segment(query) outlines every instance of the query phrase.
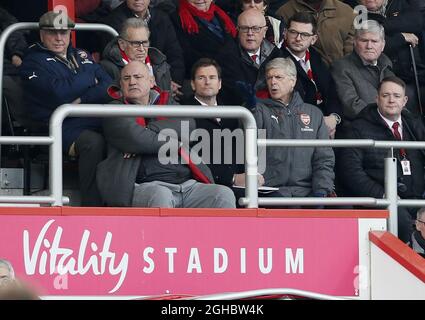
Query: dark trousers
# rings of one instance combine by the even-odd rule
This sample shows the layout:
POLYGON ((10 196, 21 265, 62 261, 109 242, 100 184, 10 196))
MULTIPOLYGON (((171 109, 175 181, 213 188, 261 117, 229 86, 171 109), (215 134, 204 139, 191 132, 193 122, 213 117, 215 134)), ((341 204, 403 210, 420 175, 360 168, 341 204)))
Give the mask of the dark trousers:
POLYGON ((79 136, 75 142, 75 149, 78 157, 79 171, 79 180, 81 196, 81 206, 104 206, 96 184, 96 173, 97 165, 105 158, 106 148, 105 140, 101 134, 90 130, 84 130, 79 136))

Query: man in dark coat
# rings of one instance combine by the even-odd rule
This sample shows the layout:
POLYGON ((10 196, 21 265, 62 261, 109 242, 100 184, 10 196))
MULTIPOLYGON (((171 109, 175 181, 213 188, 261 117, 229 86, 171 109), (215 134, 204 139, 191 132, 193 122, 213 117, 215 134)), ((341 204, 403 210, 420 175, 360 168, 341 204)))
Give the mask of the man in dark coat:
POLYGON ((331 72, 336 84, 337 93, 343 107, 343 119, 350 122, 359 112, 369 104, 374 102, 377 94, 377 88, 382 79, 388 76, 393 76, 392 68, 392 64, 388 57, 383 52, 385 45, 385 35, 383 27, 377 22, 372 20, 367 20, 367 28, 360 29, 356 29, 354 41, 354 52, 333 63, 331 67, 331 72))
POLYGON ((171 80, 170 67, 164 54, 157 49, 151 46, 149 40, 150 32, 148 26, 143 20, 135 18, 130 18, 125 21, 118 37, 110 42, 105 49, 103 53, 103 59, 99 62, 102 66, 114 80, 118 85, 121 69, 131 61, 140 61, 146 64, 149 68, 151 75, 153 75, 157 86, 164 90, 171 91, 171 80))
MULTIPOLYGON (((116 117, 104 119, 104 130, 106 139, 110 148, 108 156, 98 167, 97 179, 99 189, 106 204, 110 206, 157 207, 212 207, 235 208, 235 199, 231 190, 225 186, 214 184, 214 180, 208 167, 204 164, 195 160, 184 143, 181 135, 184 125, 188 125, 189 131, 193 129, 194 119, 148 119, 143 117, 133 118, 116 117), (169 135, 171 129, 176 135, 169 135), (167 155, 169 150, 171 154, 167 155)), ((164 92, 153 90, 154 82, 146 65, 138 61, 132 61, 122 69, 120 82, 122 93, 122 97, 118 103, 124 103, 138 105, 151 105, 172 104, 171 96, 164 92)))
MULTIPOLYGON (((223 141, 219 145, 214 139, 214 132, 221 132, 226 129, 236 134, 236 139, 241 138, 237 143, 238 147, 243 145, 243 132, 240 128, 238 119, 228 118, 216 118, 212 119, 200 118, 195 119, 197 129, 205 129, 209 137, 209 157, 203 159, 208 165, 212 173, 216 183, 225 185, 231 187, 236 179, 238 171, 238 167, 234 160, 236 160, 236 145, 227 141, 223 141), (219 161, 213 161, 216 155, 221 155, 219 161), (239 129, 241 135, 237 135, 235 129, 239 129), (221 149, 214 149, 219 146, 221 149), (232 161, 224 161, 228 159, 232 161)), ((191 83, 194 95, 182 103, 187 105, 218 106, 217 96, 221 88, 221 68, 214 60, 207 58, 202 58, 193 65, 192 70, 192 79, 191 83)), ((238 155, 243 156, 243 152, 238 155)), ((242 159, 241 164, 243 164, 243 158, 242 159)))
MULTIPOLYGON (((54 110, 64 103, 105 103, 110 100, 107 94, 107 88, 113 81, 99 65, 92 61, 86 51, 74 48, 70 44, 70 34, 74 24, 71 19, 61 14, 50 11, 43 15, 39 20, 41 42, 31 46, 25 56, 20 70, 25 92, 26 105, 29 113, 33 120, 46 126, 54 110)), ((77 118, 73 117, 64 119, 63 126, 63 150, 66 154, 79 157, 79 174, 82 199, 82 206, 96 206, 101 204, 95 182, 96 165, 104 158, 105 144, 101 133, 101 123, 99 119, 91 118, 77 118)))
POLYGON ((324 115, 324 119, 329 131, 329 137, 334 138, 337 125, 340 124, 342 115, 342 107, 337 95, 334 81, 326 64, 322 61, 321 57, 312 46, 318 38, 317 33, 317 24, 314 17, 310 13, 302 12, 298 12, 291 17, 288 22, 288 27, 285 33, 285 45, 282 49, 283 57, 290 57, 294 62, 297 68, 297 81, 295 89, 299 92, 304 102, 314 105, 320 108, 324 115))
POLYGON ((421 52, 425 47, 422 37, 423 27, 424 22, 423 15, 416 5, 411 4, 405 0, 380 0, 374 1, 358 0, 361 4, 365 5, 368 10, 368 19, 375 19, 383 25, 385 30, 385 39, 386 43, 384 53, 389 57, 392 62, 394 73, 406 82, 407 86, 407 94, 409 98, 407 108, 414 113, 420 113, 416 91, 416 87, 410 49, 411 45, 414 55, 419 79, 422 102, 425 100, 425 61, 421 52))
MULTIPOLYGON (((141 18, 147 23, 150 31, 150 44, 162 52, 167 57, 167 61, 171 67, 171 72, 173 91, 177 91, 182 83, 184 78, 185 70, 183 51, 177 39, 175 30, 167 14, 156 8, 149 8, 150 0, 127 0, 115 9, 104 19, 101 22, 109 25, 119 32, 125 20, 132 17, 141 18)), ((104 42, 104 47, 111 39, 109 36, 104 42)))
POLYGON ((266 21, 264 15, 258 10, 252 8, 241 13, 238 18, 238 29, 239 47, 237 53, 228 51, 217 58, 217 62, 223 67, 223 81, 224 89, 230 91, 232 95, 227 94, 226 90, 223 95, 226 104, 244 104, 250 107, 250 95, 242 91, 237 96, 238 90, 238 84, 242 83, 247 87, 253 89, 259 97, 266 97, 268 94, 265 76, 265 66, 268 62, 277 57, 281 57, 282 53, 279 49, 264 38, 267 30, 266 21))
MULTIPOLYGON (((378 88, 378 94, 375 104, 371 104, 364 108, 350 125, 342 137, 349 139, 360 139, 417 141, 425 141, 425 129, 421 121, 411 115, 408 111, 402 112, 407 100, 405 93, 405 83, 397 77, 387 77, 381 82, 378 88)), ((384 160, 387 156, 389 150, 373 148, 356 148, 341 148, 337 161, 337 174, 341 181, 346 196, 354 196, 381 198, 385 197, 384 178, 384 160)), ((423 150, 411 149, 395 149, 394 156, 397 160, 398 196, 403 199, 422 199, 425 191, 424 171, 425 159, 423 150)), ((400 239, 407 242, 412 232, 412 217, 415 210, 400 208, 398 218, 400 239)))

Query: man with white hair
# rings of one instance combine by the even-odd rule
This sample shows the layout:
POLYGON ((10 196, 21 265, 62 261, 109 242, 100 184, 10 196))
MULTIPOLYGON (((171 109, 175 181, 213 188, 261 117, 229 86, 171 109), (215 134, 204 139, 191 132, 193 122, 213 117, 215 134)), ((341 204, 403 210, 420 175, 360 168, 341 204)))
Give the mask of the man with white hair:
POLYGON ((129 18, 124 22, 121 30, 119 36, 108 44, 103 53, 103 60, 99 62, 105 70, 117 83, 119 82, 120 74, 122 68, 131 61, 140 61, 144 63, 148 66, 151 75, 155 76, 155 83, 163 90, 171 91, 171 80, 170 67, 164 54, 154 47, 150 46, 150 31, 148 25, 143 20, 135 18, 129 18))
MULTIPOLYGON (((260 100, 253 111, 259 129, 266 129, 266 139, 330 139, 322 112, 315 106, 303 102, 299 94, 294 89, 297 78, 297 72, 294 62, 289 58, 276 58, 269 62, 265 67, 266 81, 271 99, 260 100)), ((334 183, 334 154, 331 148, 327 147, 321 148, 313 147, 297 148, 267 147, 266 168, 264 175, 264 185, 279 188, 279 193, 285 197, 325 197, 333 193, 334 183)))
POLYGON ((336 84, 337 93, 343 106, 343 116, 345 120, 353 120, 358 113, 369 104, 374 102, 377 95, 377 88, 382 79, 389 76, 394 76, 392 69, 392 64, 388 57, 383 52, 385 45, 385 37, 384 28, 377 22, 372 20, 368 20, 363 29, 356 29, 354 39, 354 51, 341 59, 334 62, 331 67, 331 72, 336 84))

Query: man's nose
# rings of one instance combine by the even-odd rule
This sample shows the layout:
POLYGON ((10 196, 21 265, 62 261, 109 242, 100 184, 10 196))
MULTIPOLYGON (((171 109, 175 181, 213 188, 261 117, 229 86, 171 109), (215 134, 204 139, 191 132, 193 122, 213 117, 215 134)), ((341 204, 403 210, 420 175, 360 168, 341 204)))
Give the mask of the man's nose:
POLYGON ((130 85, 134 85, 136 83, 135 78, 136 77, 130 77, 129 82, 130 85))

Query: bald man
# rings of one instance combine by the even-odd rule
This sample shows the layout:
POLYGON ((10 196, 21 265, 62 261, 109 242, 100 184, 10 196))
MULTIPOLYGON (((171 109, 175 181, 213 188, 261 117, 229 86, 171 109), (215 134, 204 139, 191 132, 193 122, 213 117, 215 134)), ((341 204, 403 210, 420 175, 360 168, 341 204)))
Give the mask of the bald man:
MULTIPOLYGON (((234 90, 236 87, 236 82, 244 82, 246 86, 251 88, 256 92, 262 92, 267 94, 265 78, 264 73, 265 65, 271 60, 282 55, 281 51, 274 45, 264 38, 267 31, 266 21, 264 15, 259 11, 254 8, 244 11, 239 15, 237 24, 239 45, 239 51, 237 55, 228 55, 219 57, 218 61, 223 70, 223 86, 229 85, 234 90)), ((233 101, 233 103, 246 103, 248 97, 243 95, 238 97, 240 101, 233 101)))
MULTIPOLYGON (((188 165, 182 162, 180 156, 191 154, 181 141, 180 133, 183 126, 194 129, 194 119, 143 118, 145 117, 129 118, 115 117, 104 119, 104 129, 105 137, 109 146, 109 153, 107 159, 98 165, 97 180, 99 189, 103 199, 107 205, 112 206, 187 208, 195 207, 210 208, 234 208, 236 201, 232 191, 227 187, 215 184, 208 166, 202 163, 188 165), (170 150, 170 159, 178 161, 168 163, 164 162, 166 155, 165 150, 170 150), (174 155, 172 148, 166 149, 162 147, 174 143, 177 147, 174 155), (176 134, 170 136, 170 128, 176 134)), ((133 60, 122 69, 121 74, 119 98, 115 103, 138 105, 142 107, 148 105, 174 104, 168 92, 161 92, 154 88, 154 79, 145 63, 133 60)))

